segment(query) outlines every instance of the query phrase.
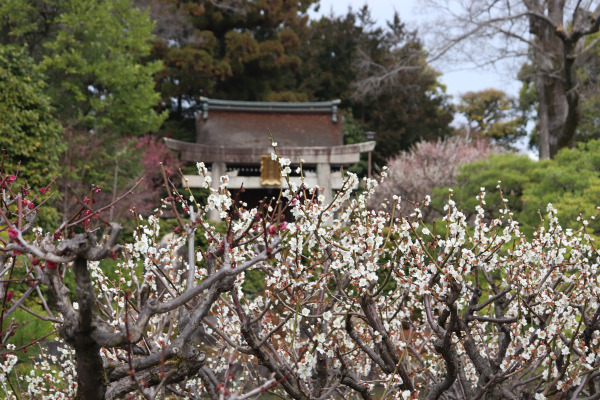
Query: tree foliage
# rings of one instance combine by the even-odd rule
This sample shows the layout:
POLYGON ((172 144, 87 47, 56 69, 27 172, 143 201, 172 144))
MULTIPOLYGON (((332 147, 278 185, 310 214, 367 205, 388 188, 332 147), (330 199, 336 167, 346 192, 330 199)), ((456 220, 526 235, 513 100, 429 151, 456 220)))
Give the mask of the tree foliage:
POLYGON ((525 124, 525 117, 519 114, 517 104, 514 99, 509 98, 504 91, 496 89, 486 89, 481 91, 475 92, 470 91, 460 96, 460 102, 457 106, 457 111, 464 115, 467 120, 467 127, 469 134, 475 137, 484 138, 492 140, 496 143, 509 146, 522 136, 526 135, 525 124))
MULTIPOLYGON (((44 128, 31 132, 25 141, 14 131, 5 131, 2 140, 29 147, 32 156, 23 161, 23 168, 61 170, 63 177, 60 181, 61 187, 55 198, 62 197, 57 205, 58 211, 66 212, 72 207, 74 199, 87 191, 90 181, 106 190, 113 187, 113 182, 128 183, 143 173, 133 162, 142 156, 137 146, 127 146, 125 137, 134 137, 150 131, 157 131, 167 115, 166 111, 158 114, 155 110, 161 96, 155 91, 153 75, 162 68, 160 61, 146 61, 151 49, 153 24, 146 13, 133 6, 131 0, 65 0, 16 1, 8 0, 0 3, 0 42, 25 48, 34 61, 24 63, 30 67, 23 79, 44 82, 32 98, 39 97, 50 104, 52 114, 65 130, 63 134, 44 141, 36 140, 37 135, 46 134, 44 128), (106 171, 113 171, 121 158, 120 176, 116 180, 106 171), (51 140, 62 141, 63 145, 57 145, 51 140), (81 181, 87 182, 82 188, 81 181)), ((14 99, 24 102, 20 108, 28 108, 31 99, 14 94, 14 99)))
MULTIPOLYGON (((575 149, 563 149, 551 160, 535 162, 525 155, 506 154, 492 155, 488 159, 464 165, 457 177, 457 185, 453 187, 456 199, 468 209, 473 209, 477 202, 474 197, 484 186, 487 190, 486 204, 481 206, 487 218, 491 218, 505 203, 523 225, 522 230, 530 234, 540 222, 540 214, 548 203, 552 203, 559 211, 557 217, 563 226, 574 229, 579 227, 579 214, 590 216, 595 213, 600 180, 597 172, 600 167, 598 155, 600 148, 600 141, 593 140, 586 143, 580 143, 575 149)), ((600 225, 593 218, 589 223, 589 232, 595 235, 600 234, 600 225)), ((443 202, 438 198, 436 208, 441 209, 443 202)), ((443 198, 445 190, 438 190, 437 195, 443 198)))
POLYGON ((365 6, 357 11, 349 10, 346 15, 325 17, 311 23, 310 44, 304 46, 301 87, 312 97, 319 100, 337 97, 342 98, 342 106, 351 110, 355 122, 365 130, 376 132, 378 145, 375 151, 376 162, 383 165, 387 159, 420 140, 431 140, 451 134, 452 109, 442 86, 437 80, 439 73, 427 64, 422 44, 416 32, 409 30, 396 13, 388 23, 386 28, 376 26, 370 15, 369 7, 365 6), (388 71, 384 84, 379 75, 388 71), (402 68, 395 69, 400 63, 402 68))
POLYGON ((192 117, 201 96, 240 100, 306 100, 306 95, 296 91, 294 73, 302 63, 297 54, 298 48, 306 43, 301 37, 306 33, 308 18, 306 11, 315 0, 291 1, 287 0, 273 1, 238 1, 221 3, 212 1, 186 2, 166 0, 154 0, 139 4, 143 7, 147 5, 150 13, 156 21, 156 38, 153 48, 153 58, 162 60, 165 67, 157 77, 158 87, 162 94, 163 106, 173 111, 173 118, 192 117))
POLYGON ((70 0, 66 1, 44 0, 35 4, 10 0, 0 5, 0 15, 4 23, 3 41, 27 46, 36 60, 47 84, 45 91, 50 97, 62 124, 70 130, 125 135, 136 135, 158 129, 167 114, 157 115, 153 108, 161 97, 154 91, 153 74, 162 68, 159 62, 143 63, 142 59, 149 54, 152 24, 146 14, 132 6, 131 0, 112 0, 99 2, 91 0, 70 0))
POLYGON ((55 115, 50 98, 44 93, 45 85, 41 75, 35 71, 35 66, 33 61, 24 50, 13 46, 0 45, 0 149, 10 149, 12 158, 3 158, 1 162, 5 171, 19 171, 25 188, 29 187, 38 190, 51 182, 53 178, 59 174, 58 161, 64 147, 61 141, 63 134, 63 130, 55 115))

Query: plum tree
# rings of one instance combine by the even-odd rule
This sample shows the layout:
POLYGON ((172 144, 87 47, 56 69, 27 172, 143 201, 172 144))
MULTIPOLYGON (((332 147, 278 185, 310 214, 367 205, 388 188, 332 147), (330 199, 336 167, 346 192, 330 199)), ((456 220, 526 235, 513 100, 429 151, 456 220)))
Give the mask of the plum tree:
MULTIPOLYGON (((450 196, 440 225, 445 227, 443 236, 424 223, 422 207, 405 210, 394 197, 390 212, 368 211, 366 202, 379 182, 366 179, 363 193, 352 194, 359 180, 352 174, 329 205, 320 190, 290 181, 280 197, 251 210, 229 194, 227 176, 214 183, 204 207, 164 178, 169 193, 154 217, 140 218, 132 243, 118 244, 120 227, 102 219, 107 207, 95 209, 92 201, 83 202, 72 218, 48 234, 34 227, 40 198, 20 191, 18 176, 2 172, 0 259, 2 313, 1 386, 7 397, 114 399, 128 395, 151 399, 161 397, 173 398, 250 399, 269 392, 290 399, 362 398, 429 399, 534 399, 597 398, 599 378, 598 253, 584 218, 579 229, 562 229, 553 206, 548 204, 547 216, 531 240, 524 235, 509 209, 502 208, 495 219, 484 218, 485 192, 479 193, 474 219, 469 224, 450 196), (65 347, 60 357, 37 356, 33 371, 25 373, 17 364, 17 351, 10 338, 19 323, 10 317, 36 295, 43 311, 35 315, 52 322, 65 347), (179 219, 178 233, 160 247, 159 217, 169 206, 179 219), (247 273, 259 269, 265 276, 263 289, 248 296, 241 289, 247 273), (226 222, 226 229, 220 232, 202 218, 209 209, 217 209, 226 222), (198 248, 189 242, 194 230, 201 230, 209 244, 198 248), (104 259, 117 258, 116 268, 110 272, 104 259), (282 220, 281 210, 289 211, 294 221, 282 220), (188 242, 186 257, 178 250, 188 242)), ((279 158, 284 178, 289 174, 289 160, 279 158)), ((199 173, 208 176, 205 166, 199 162, 199 173)))

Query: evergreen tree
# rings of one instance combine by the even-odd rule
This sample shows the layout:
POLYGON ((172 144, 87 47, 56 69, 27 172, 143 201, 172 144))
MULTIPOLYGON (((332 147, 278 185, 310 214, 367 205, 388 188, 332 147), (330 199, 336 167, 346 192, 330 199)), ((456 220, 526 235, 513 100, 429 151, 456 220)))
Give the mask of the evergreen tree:
POLYGON ((307 45, 302 47, 304 60, 299 86, 315 100, 342 98, 342 107, 351 110, 354 122, 367 131, 375 131, 378 144, 375 151, 375 161, 381 165, 385 164, 386 159, 409 147, 420 140, 430 140, 451 134, 452 109, 442 86, 437 80, 439 73, 427 64, 424 50, 416 32, 408 30, 396 14, 386 28, 376 26, 370 15, 369 7, 365 6, 356 12, 350 9, 346 15, 325 17, 311 24, 311 33, 307 45), (384 86, 377 81, 378 74, 386 69, 391 70, 384 86), (394 70, 400 61, 404 63, 404 68, 394 70))
POLYGON ((20 182, 26 181, 29 187, 38 190, 48 184, 59 173, 58 160, 64 149, 61 140, 63 133, 63 129, 55 117, 50 98, 44 92, 45 85, 41 75, 35 71, 34 61, 25 53, 24 49, 13 46, 0 45, 0 149, 4 149, 10 156, 1 161, 5 171, 19 171, 21 178, 20 182))
POLYGON ((153 58, 162 60, 165 67, 158 77, 157 83, 162 95, 163 106, 172 111, 172 119, 191 118, 196 110, 200 96, 241 100, 306 100, 307 96, 295 89, 296 84, 295 73, 302 63, 297 54, 299 47, 307 44, 302 37, 306 36, 308 17, 305 12, 315 0, 293 1, 289 0, 267 1, 267 0, 228 2, 196 1, 153 0, 148 2, 151 15, 157 22, 155 33, 157 37, 153 49, 153 58))
POLYGON ((167 114, 158 114, 153 110, 161 97, 154 91, 153 74, 161 69, 160 62, 145 63, 141 61, 150 51, 153 25, 146 14, 132 6, 131 0, 108 0, 100 2, 93 0, 41 0, 36 3, 8 0, 0 5, 0 19, 3 23, 0 39, 2 43, 12 43, 28 47, 47 83, 45 90, 50 97, 63 126, 73 131, 117 134, 122 135, 137 135, 158 129, 167 114))

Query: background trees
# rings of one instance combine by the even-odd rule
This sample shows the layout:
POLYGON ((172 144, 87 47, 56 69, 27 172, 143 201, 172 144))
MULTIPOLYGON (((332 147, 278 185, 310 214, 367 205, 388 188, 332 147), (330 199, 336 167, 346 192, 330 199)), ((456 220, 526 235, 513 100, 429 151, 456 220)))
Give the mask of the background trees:
MULTIPOLYGON (((40 90, 53 108, 52 114, 64 129, 64 134, 53 139, 69 145, 55 145, 47 140, 46 158, 27 159, 23 168, 29 168, 29 162, 41 163, 56 171, 60 168, 62 176, 60 192, 63 200, 56 205, 63 212, 71 208, 73 199, 87 190, 90 182, 112 188, 113 180, 107 170, 115 170, 118 157, 133 159, 138 157, 131 150, 125 157, 122 150, 137 148, 122 146, 118 152, 114 149, 131 137, 158 130, 167 113, 157 113, 154 108, 161 97, 154 89, 153 74, 162 68, 160 62, 148 62, 144 60, 150 52, 153 25, 147 14, 132 6, 131 0, 111 0, 103 2, 84 0, 25 2, 9 0, 0 4, 1 42, 25 47, 35 62, 31 64, 31 76, 21 75, 24 81, 33 78, 43 80, 40 90), (82 187, 82 178, 86 183, 82 187)), ((121 162, 121 176, 120 183, 130 185, 143 174, 134 165, 121 162)), ((46 118, 41 114, 31 118, 46 118)), ((10 137, 10 141, 17 141, 17 137, 10 137)), ((116 190, 124 188, 120 184, 116 190)))
POLYGON ((30 187, 37 191, 49 183, 59 174, 58 161, 65 148, 61 141, 64 132, 55 115, 51 100, 45 93, 45 84, 41 75, 35 69, 35 65, 33 61, 24 50, 12 45, 0 45, 0 149, 11 149, 11 158, 5 158, 3 153, 1 163, 7 171, 19 171, 25 188, 30 187))
POLYGON ((449 135, 454 131, 449 125, 453 118, 448 96, 444 93, 445 89, 437 80, 439 73, 427 64, 425 51, 416 31, 410 31, 396 14, 387 24, 387 29, 377 28, 371 20, 366 6, 359 13, 362 31, 356 46, 356 53, 352 63, 352 68, 355 74, 350 84, 352 92, 352 101, 351 105, 355 118, 369 130, 377 132, 378 145, 375 152, 377 162, 382 166, 386 159, 409 147, 420 140, 432 140, 449 135))
POLYGON ((156 23, 156 38, 151 56, 164 62, 165 68, 157 77, 158 88, 161 92, 163 106, 171 111, 173 120, 192 116, 201 96, 242 100, 297 100, 306 99, 306 94, 295 91, 295 74, 301 63, 297 53, 301 45, 305 47, 308 21, 307 9, 315 0, 291 1, 247 1, 218 3, 210 1, 190 2, 155 0, 139 5, 147 8, 156 23))
MULTIPOLYGON (((483 140, 460 137, 453 137, 430 142, 424 141, 416 143, 409 151, 405 151, 388 160, 388 168, 384 181, 376 187, 369 201, 370 207, 379 210, 383 209, 391 213, 395 205, 392 201, 395 197, 399 198, 398 204, 405 210, 410 210, 415 204, 423 202, 426 196, 430 196, 436 188, 445 188, 457 185, 456 177, 463 166, 469 169, 469 163, 485 159, 491 154, 500 152, 500 149, 483 140)), ((432 208, 425 208, 423 212, 423 219, 430 222, 444 213, 438 213, 432 208)), ((445 199, 445 193, 440 196, 445 199)))
POLYGON ((150 50, 151 31, 153 26, 147 15, 131 5, 131 0, 113 0, 101 2, 84 0, 57 1, 45 0, 35 4, 10 0, 0 5, 0 17, 3 22, 4 32, 1 38, 2 42, 27 46, 47 84, 45 90, 52 100, 62 124, 70 130, 92 132, 99 134, 137 135, 157 129, 166 115, 157 115, 153 109, 160 97, 154 91, 153 74, 161 68, 160 63, 144 63, 142 59, 150 50))
POLYGON ((573 146, 581 113, 581 79, 578 74, 587 56, 593 51, 596 41, 586 42, 586 37, 596 33, 600 25, 599 10, 592 2, 564 1, 512 0, 507 2, 475 1, 463 3, 448 1, 432 2, 439 12, 446 15, 446 23, 439 23, 436 31, 443 44, 440 53, 461 51, 464 56, 479 64, 494 62, 513 56, 531 55, 532 64, 530 81, 534 82, 538 104, 537 109, 536 130, 539 136, 539 149, 540 159, 553 157, 560 148, 573 146))
POLYGON ((477 92, 467 92, 460 97, 460 101, 456 109, 467 119, 466 136, 477 138, 486 138, 492 140, 498 144, 509 145, 522 136, 526 135, 526 120, 523 115, 519 115, 516 101, 508 97, 503 91, 496 89, 488 89, 477 92))
MULTIPOLYGON (((296 101, 342 99, 348 118, 359 130, 377 132, 379 145, 374 158, 382 166, 386 158, 422 139, 431 139, 450 134, 451 109, 448 98, 437 81, 438 73, 428 65, 417 33, 409 31, 396 15, 385 28, 374 25, 367 7, 357 11, 349 10, 346 15, 324 17, 317 21, 308 21, 307 10, 317 2, 310 0, 299 2, 284 1, 180 2, 157 0, 132 4, 131 0, 113 0, 102 2, 87 0, 25 2, 10 0, 0 5, 0 43, 26 46, 44 83, 44 92, 50 99, 56 117, 65 129, 70 148, 61 156, 61 169, 71 181, 62 188, 65 200, 84 190, 75 183, 94 178, 93 170, 115 169, 118 162, 112 150, 99 151, 104 162, 96 166, 76 160, 99 160, 89 152, 89 144, 109 149, 126 137, 155 132, 192 141, 194 137, 194 117, 200 96, 246 100, 296 101), (392 73, 385 85, 378 85, 377 73, 400 63, 406 68, 392 73), (168 111, 172 114, 163 126, 168 111)), ((127 172, 122 163, 120 172, 133 178, 140 175, 133 169, 127 172)), ((67 210, 69 202, 61 204, 61 209, 67 210)))
POLYGON ((163 106, 173 112, 163 131, 187 140, 193 140, 193 116, 197 108, 199 96, 245 100, 280 101, 317 101, 341 98, 343 108, 352 115, 352 121, 364 131, 376 131, 378 135, 377 162, 383 166, 386 158, 420 139, 436 138, 450 134, 451 108, 442 88, 437 81, 438 73, 427 65, 421 42, 416 33, 409 31, 396 15, 386 28, 376 26, 367 7, 338 16, 333 15, 309 22, 306 11, 314 2, 239 2, 226 7, 207 2, 196 3, 153 1, 149 8, 157 23, 153 57, 162 60, 166 67, 157 77, 157 84, 163 96, 163 106), (364 83, 381 68, 387 68, 400 62, 407 67, 391 75, 395 83, 382 85, 364 83))

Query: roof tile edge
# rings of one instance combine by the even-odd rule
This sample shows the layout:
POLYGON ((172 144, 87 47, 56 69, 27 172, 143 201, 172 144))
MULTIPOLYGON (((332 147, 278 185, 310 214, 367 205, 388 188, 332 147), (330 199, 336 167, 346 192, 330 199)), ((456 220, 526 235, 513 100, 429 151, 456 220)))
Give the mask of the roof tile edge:
POLYGON ((289 113, 332 113, 332 122, 337 123, 338 119, 337 113, 341 100, 337 99, 323 102, 268 102, 248 101, 226 100, 213 99, 205 97, 199 97, 202 104, 202 118, 207 119, 209 115, 209 110, 250 112, 289 113))

